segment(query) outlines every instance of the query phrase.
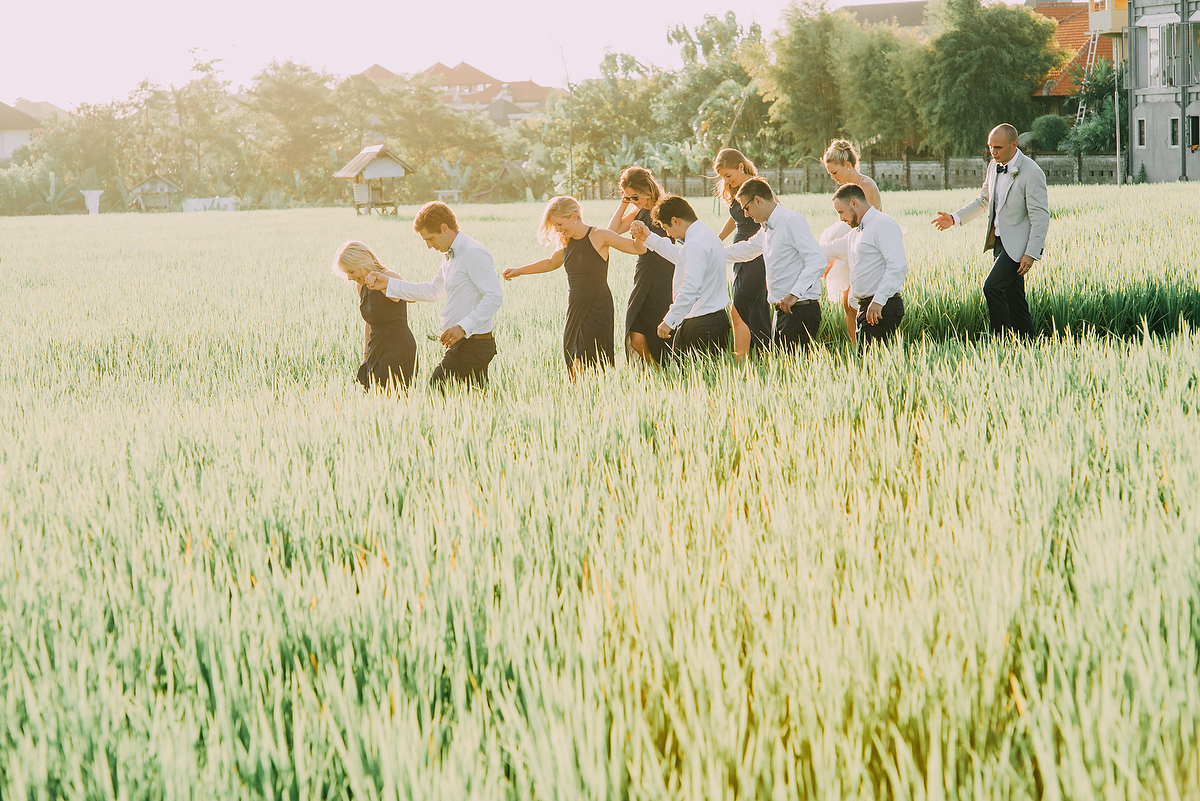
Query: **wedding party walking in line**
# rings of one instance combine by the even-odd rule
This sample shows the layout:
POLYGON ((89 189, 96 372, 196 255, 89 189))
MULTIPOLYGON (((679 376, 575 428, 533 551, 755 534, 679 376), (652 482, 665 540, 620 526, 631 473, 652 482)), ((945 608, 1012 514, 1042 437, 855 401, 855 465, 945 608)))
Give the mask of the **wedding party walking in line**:
MULTIPOLYGON (((815 236, 806 216, 784 205, 770 184, 741 152, 727 147, 715 156, 716 195, 730 210, 720 233, 706 226, 687 199, 666 193, 648 168, 626 167, 619 177, 620 202, 606 228, 588 224, 579 200, 564 195, 548 200, 536 234, 553 252, 547 258, 498 271, 486 246, 461 232, 454 211, 440 201, 425 204, 412 225, 427 247, 444 254, 434 278, 427 282, 411 282, 384 265, 367 244, 349 240, 335 253, 334 270, 357 287, 364 326, 363 358, 357 377, 364 388, 409 387, 418 363, 416 340, 408 324, 406 303, 444 300, 438 333, 428 335, 447 349, 428 381, 435 387, 454 381, 470 386, 485 384, 497 349, 492 324, 503 303, 502 281, 564 269, 568 291, 561 352, 569 376, 615 366, 615 303, 609 284, 609 257, 612 249, 638 257, 625 313, 623 345, 633 360, 654 371, 675 360, 730 354, 739 362, 753 353, 807 353, 818 340, 822 319, 821 294, 844 313, 847 335, 857 351, 896 339, 905 316, 904 283, 909 267, 902 226, 883 210, 883 197, 875 182, 859 170, 859 153, 847 139, 833 140, 821 160, 837 187, 830 202, 836 220, 815 236)), ((943 231, 987 214, 984 248, 993 252, 993 264, 983 287, 992 333, 1027 338, 1033 335, 1024 278, 1044 251, 1049 222, 1045 173, 1019 149, 1015 127, 1001 123, 987 137, 992 156, 978 197, 953 213, 939 212, 931 224, 943 231)))

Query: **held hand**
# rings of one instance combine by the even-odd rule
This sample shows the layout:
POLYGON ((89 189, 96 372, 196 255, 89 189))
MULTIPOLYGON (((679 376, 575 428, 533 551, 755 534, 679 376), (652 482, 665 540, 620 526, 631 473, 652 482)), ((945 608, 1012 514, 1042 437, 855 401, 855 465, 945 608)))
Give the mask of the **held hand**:
POLYGON ((1018 275, 1022 276, 1026 275, 1036 260, 1031 255, 1023 255, 1018 268, 1018 275))
POLYGON ((662 339, 669 339, 672 335, 672 330, 665 322, 661 322, 657 329, 658 336, 662 339))
POLYGON ((640 245, 644 245, 649 233, 648 227, 641 220, 635 220, 631 225, 629 233, 633 240, 640 245))
POLYGON ((873 326, 879 323, 881 319, 883 307, 880 303, 872 302, 868 308, 866 315, 866 322, 873 326))
POLYGON ((441 343, 446 347, 450 347, 459 341, 465 338, 465 330, 460 326, 456 325, 448 329, 441 334, 440 339, 441 343))
POLYGON ((513 278, 523 274, 520 267, 506 268, 503 273, 503 278, 507 281, 511 281, 513 278))
POLYGON ((780 311, 786 314, 791 314, 793 305, 800 299, 795 294, 789 294, 778 302, 777 306, 780 311))
POLYGON ((954 218, 949 214, 945 212, 939 211, 937 217, 931 222, 940 230, 946 230, 954 226, 954 218))
POLYGON ((386 290, 388 282, 388 278, 380 272, 372 272, 367 274, 364 283, 368 289, 380 291, 386 290))

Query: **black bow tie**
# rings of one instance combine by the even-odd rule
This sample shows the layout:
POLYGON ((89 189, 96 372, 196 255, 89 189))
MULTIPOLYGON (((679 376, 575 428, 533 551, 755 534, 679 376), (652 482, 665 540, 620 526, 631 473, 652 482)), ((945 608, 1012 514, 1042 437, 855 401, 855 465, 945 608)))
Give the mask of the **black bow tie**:
POLYGON ((996 170, 996 174, 1008 174, 1008 165, 997 165, 996 170))

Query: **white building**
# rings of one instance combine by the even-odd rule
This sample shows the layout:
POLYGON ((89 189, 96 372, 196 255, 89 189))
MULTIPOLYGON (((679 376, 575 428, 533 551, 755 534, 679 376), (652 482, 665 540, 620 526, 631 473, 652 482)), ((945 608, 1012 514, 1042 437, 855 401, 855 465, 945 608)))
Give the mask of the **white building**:
POLYGON ((4 103, 0 103, 0 161, 11 159, 14 152, 19 148, 28 144, 33 136, 42 128, 42 124, 35 118, 4 103))

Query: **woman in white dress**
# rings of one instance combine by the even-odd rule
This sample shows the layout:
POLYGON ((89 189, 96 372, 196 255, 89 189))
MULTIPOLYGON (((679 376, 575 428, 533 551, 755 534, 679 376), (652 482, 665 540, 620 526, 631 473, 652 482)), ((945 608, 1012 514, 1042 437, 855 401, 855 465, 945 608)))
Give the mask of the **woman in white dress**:
MULTIPOLYGON (((862 174, 858 171, 859 156, 852 143, 844 139, 833 140, 823 156, 823 163, 829 175, 840 185, 852 183, 861 187, 869 204, 878 210, 882 210, 881 195, 876 183, 869 177, 862 174)), ((849 301, 849 270, 847 261, 838 259, 829 261, 825 276, 827 298, 831 302, 842 307, 846 316, 846 326, 851 342, 855 343, 857 309, 849 301)), ((847 224, 840 220, 824 230, 818 240, 823 245, 848 233, 850 229, 847 224)))

